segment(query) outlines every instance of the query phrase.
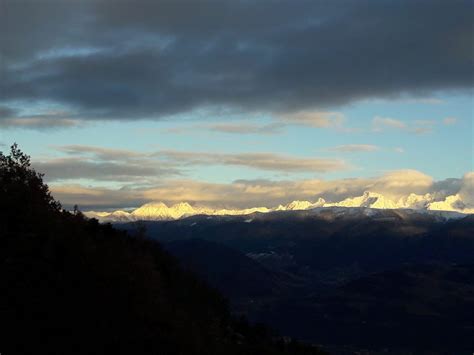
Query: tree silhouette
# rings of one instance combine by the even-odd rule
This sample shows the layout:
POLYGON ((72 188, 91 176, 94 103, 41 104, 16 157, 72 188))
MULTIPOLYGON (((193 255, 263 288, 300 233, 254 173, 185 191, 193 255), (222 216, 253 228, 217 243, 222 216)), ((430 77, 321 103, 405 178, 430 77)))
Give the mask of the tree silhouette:
POLYGON ((70 213, 61 209, 59 202, 55 201, 43 179, 43 175, 33 169, 29 158, 14 143, 8 156, 0 153, 0 281, 2 288, 0 295, 0 342, 0 352, 7 354, 159 354, 163 355, 172 354, 230 354, 319 354, 316 348, 306 346, 294 347, 280 342, 269 332, 250 325, 240 328, 230 315, 226 300, 215 290, 209 287, 191 273, 182 269, 174 258, 162 250, 160 245, 148 239, 131 237, 126 232, 115 230, 110 224, 100 225, 96 219, 86 219, 80 212, 70 213))

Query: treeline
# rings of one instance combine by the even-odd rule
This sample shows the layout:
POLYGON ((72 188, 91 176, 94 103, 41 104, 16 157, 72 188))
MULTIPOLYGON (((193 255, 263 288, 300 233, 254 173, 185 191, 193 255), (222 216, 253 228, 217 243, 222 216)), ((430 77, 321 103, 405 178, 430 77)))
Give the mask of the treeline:
POLYGON ((30 158, 13 145, 8 156, 0 153, 0 321, 0 353, 5 354, 187 354, 321 354, 317 348, 281 338, 265 327, 251 325, 244 319, 234 319, 230 314, 226 300, 216 291, 187 271, 182 270, 176 260, 162 249, 156 242, 131 236, 108 225, 101 225, 95 219, 88 220, 78 211, 71 213, 63 210, 59 202, 55 201, 41 175, 30 167, 30 158))

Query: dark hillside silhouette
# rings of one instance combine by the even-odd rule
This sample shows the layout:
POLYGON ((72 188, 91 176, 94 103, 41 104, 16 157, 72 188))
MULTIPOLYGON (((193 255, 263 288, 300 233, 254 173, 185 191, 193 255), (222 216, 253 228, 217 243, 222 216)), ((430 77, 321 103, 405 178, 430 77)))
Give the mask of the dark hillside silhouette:
POLYGON ((187 271, 181 269, 175 259, 164 251, 157 242, 129 236, 126 232, 116 230, 110 224, 102 225, 93 219, 87 221, 78 210, 73 213, 62 210, 60 205, 51 195, 41 176, 30 167, 30 159, 13 144, 9 155, 0 154, 0 281, 2 288, 0 295, 0 353, 8 354, 206 354, 320 354, 317 348, 283 340, 264 327, 250 325, 244 320, 235 320, 230 316, 226 300, 216 291, 187 271))

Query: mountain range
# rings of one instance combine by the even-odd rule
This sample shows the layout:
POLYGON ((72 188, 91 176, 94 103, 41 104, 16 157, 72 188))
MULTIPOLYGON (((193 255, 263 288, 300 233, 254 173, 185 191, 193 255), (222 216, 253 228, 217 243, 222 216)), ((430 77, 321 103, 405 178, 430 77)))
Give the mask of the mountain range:
POLYGON ((233 314, 245 314, 252 322, 270 324, 281 333, 322 346, 334 355, 361 354, 471 354, 474 347, 474 280, 472 276, 474 261, 474 215, 443 211, 332 206, 302 210, 255 213, 250 215, 218 216, 199 215, 168 221, 147 221, 115 224, 117 228, 126 230, 133 234, 145 230, 146 237, 160 242, 166 250, 179 259, 183 267, 194 272, 229 299, 233 314))
POLYGON ((265 207, 257 207, 242 209, 217 209, 204 206, 192 205, 186 201, 169 206, 162 202, 153 202, 145 204, 132 211, 119 210, 111 212, 88 211, 83 213, 90 218, 95 218, 102 222, 128 222, 142 220, 175 220, 196 215, 222 216, 229 215, 249 215, 257 212, 264 213, 279 211, 307 210, 321 208, 350 207, 361 207, 373 209, 410 209, 430 212, 435 211, 444 211, 452 213, 442 213, 446 217, 450 218, 474 213, 474 208, 465 203, 459 194, 448 196, 440 199, 431 194, 419 195, 413 193, 407 196, 394 200, 376 192, 366 191, 361 196, 350 198, 337 202, 328 202, 320 197, 316 202, 304 201, 294 201, 288 204, 271 208, 265 207))

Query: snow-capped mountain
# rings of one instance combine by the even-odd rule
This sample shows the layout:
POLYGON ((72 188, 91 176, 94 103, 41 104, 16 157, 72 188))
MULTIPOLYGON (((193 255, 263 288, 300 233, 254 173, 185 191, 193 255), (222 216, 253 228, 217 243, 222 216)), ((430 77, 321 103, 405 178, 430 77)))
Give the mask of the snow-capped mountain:
MULTIPOLYGON (((318 209, 337 209, 338 213, 348 208, 385 209, 410 209, 424 211, 431 213, 438 210, 438 214, 445 212, 456 212, 466 214, 470 214, 474 213, 474 208, 471 208, 464 203, 460 195, 447 196, 444 200, 437 200, 430 194, 421 195, 411 194, 395 201, 381 194, 373 192, 367 191, 360 196, 352 198, 348 198, 338 202, 327 202, 320 197, 316 202, 304 201, 294 201, 286 205, 280 205, 274 208, 258 207, 243 209, 215 209, 203 206, 194 206, 186 202, 179 203, 169 206, 162 202, 156 202, 148 203, 130 212, 120 210, 112 212, 101 212, 89 211, 84 213, 87 217, 94 218, 104 222, 125 222, 143 220, 175 220, 186 217, 196 215, 222 216, 227 215, 235 216, 238 215, 248 215, 256 212, 265 213, 279 211, 290 211, 318 209)), ((447 213, 446 216, 452 217, 456 214, 447 213)))
POLYGON ((366 191, 363 195, 353 198, 348 198, 342 201, 335 203, 328 203, 324 204, 324 207, 328 207, 332 206, 339 207, 363 207, 379 209, 395 209, 400 207, 396 203, 380 194, 372 192, 366 191))

